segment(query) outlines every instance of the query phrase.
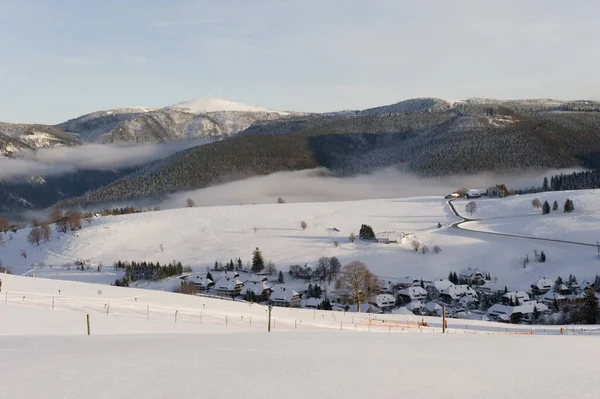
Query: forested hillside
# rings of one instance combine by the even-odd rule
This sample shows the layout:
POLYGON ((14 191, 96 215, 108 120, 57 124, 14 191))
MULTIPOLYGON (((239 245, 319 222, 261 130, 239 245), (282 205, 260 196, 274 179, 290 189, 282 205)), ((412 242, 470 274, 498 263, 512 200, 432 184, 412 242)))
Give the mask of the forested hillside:
POLYGON ((340 176, 349 176, 391 166, 422 175, 442 175, 496 171, 513 171, 525 168, 559 168, 577 166, 600 167, 600 114, 593 107, 584 111, 563 111, 555 109, 558 105, 537 102, 516 105, 502 102, 467 102, 448 110, 440 109, 438 102, 433 104, 434 108, 416 111, 360 116, 337 115, 296 117, 284 120, 256 123, 239 136, 206 146, 188 150, 152 164, 104 188, 74 199, 63 201, 60 205, 75 205, 127 199, 205 187, 212 184, 281 171, 325 167, 340 176))

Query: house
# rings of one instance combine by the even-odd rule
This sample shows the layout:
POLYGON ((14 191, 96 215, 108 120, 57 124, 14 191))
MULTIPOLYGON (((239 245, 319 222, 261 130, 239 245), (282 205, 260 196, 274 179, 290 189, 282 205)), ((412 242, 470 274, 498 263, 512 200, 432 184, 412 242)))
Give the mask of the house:
POLYGON ((438 300, 443 290, 447 290, 449 286, 454 286, 454 284, 447 279, 441 279, 436 281, 424 283, 429 297, 433 300, 438 300))
POLYGON ((263 281, 260 282, 256 281, 247 281, 242 288, 241 293, 244 296, 248 294, 253 293, 256 302, 261 302, 267 300, 267 299, 271 293, 271 288, 263 281))
POLYGON ((535 282, 531 285, 532 293, 535 295, 541 295, 546 293, 551 290, 554 284, 554 282, 548 279, 544 278, 540 278, 535 282))
POLYGON ((435 302, 428 302, 425 306, 425 310, 427 314, 427 315, 434 316, 440 316, 442 311, 442 306, 441 306, 435 302))
POLYGON ((483 196, 487 196, 487 189, 469 189, 466 194, 467 199, 475 199, 480 198, 483 196))
POLYGON ((447 302, 459 301, 462 297, 467 296, 473 298, 477 298, 477 293, 474 289, 467 285, 456 285, 452 284, 446 288, 441 291, 439 298, 447 302))
POLYGON ((418 301, 427 299, 427 291, 419 286, 410 286, 412 287, 405 288, 397 292, 398 296, 411 301, 418 301))
POLYGON ((555 288, 558 292, 559 293, 563 295, 567 295, 571 294, 571 290, 568 286, 564 284, 561 284, 557 287, 558 289, 555 288))
POLYGON ((484 274, 477 269, 469 268, 460 271, 458 278, 466 281, 471 284, 480 285, 485 281, 485 277, 484 274))
POLYGON ((269 301, 273 306, 288 307, 300 307, 301 301, 301 295, 296 291, 288 287, 282 286, 278 286, 273 289, 271 294, 269 297, 269 301))
POLYGON ((316 309, 320 306, 323 301, 323 299, 319 298, 310 298, 304 302, 304 308, 312 309, 316 309))
POLYGON ((240 294, 243 284, 237 277, 230 277, 226 276, 216 281, 218 282, 214 285, 214 289, 217 295, 224 296, 236 296, 240 294))
POLYGON ((559 304, 561 304, 565 302, 566 301, 566 297, 560 293, 553 290, 547 292, 540 298, 540 302, 547 305, 553 305, 555 301, 559 304))
POLYGON ((381 293, 385 293, 390 294, 394 293, 396 289, 397 283, 395 280, 387 279, 380 279, 379 282, 379 288, 380 286, 379 292, 381 293))
POLYGON ((424 304, 420 301, 411 301, 406 307, 408 310, 413 312, 413 314, 421 314, 425 308, 424 304))
POLYGON ((502 297, 502 300, 505 305, 507 305, 511 302, 515 303, 516 305, 517 301, 520 304, 530 300, 529 296, 526 292, 522 291, 511 291, 513 292, 509 292, 505 293, 502 297))
POLYGON ((381 309, 390 309, 395 306, 396 301, 394 296, 390 294, 380 294, 375 296, 375 297, 371 299, 370 303, 375 305, 376 306, 381 309))
POLYGON ((518 306, 511 306, 500 304, 495 304, 488 309, 487 313, 490 319, 500 321, 507 322, 511 321, 511 318, 517 318, 524 321, 529 321, 533 320, 533 314, 535 310, 541 313, 548 312, 548 308, 545 304, 532 300, 533 301, 528 301, 518 306))
MULTIPOLYGON (((380 309, 375 306, 371 304, 365 303, 361 303, 360 308, 360 313, 382 313, 380 309)), ((357 312, 357 306, 357 304, 349 305, 347 312, 357 312)))
POLYGON ((409 276, 405 276, 407 277, 403 277, 396 279, 396 283, 395 290, 398 290, 414 286, 419 286, 420 284, 420 280, 418 279, 413 278, 409 276))
POLYGON ((213 288, 215 284, 214 284, 213 280, 206 277, 206 274, 202 275, 198 274, 194 274, 192 275, 186 276, 185 281, 187 281, 194 284, 198 289, 198 290, 203 291, 209 290, 213 288))
POLYGON ((479 302, 478 298, 470 296, 465 295, 459 299, 458 304, 462 307, 466 309, 472 309, 478 306, 479 302))

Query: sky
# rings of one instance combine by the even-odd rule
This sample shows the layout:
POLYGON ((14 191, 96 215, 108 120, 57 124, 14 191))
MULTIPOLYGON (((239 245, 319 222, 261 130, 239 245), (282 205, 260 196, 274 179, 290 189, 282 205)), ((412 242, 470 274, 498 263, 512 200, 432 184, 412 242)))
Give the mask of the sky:
POLYGON ((274 109, 320 112, 374 107, 416 97, 437 97, 448 99, 483 97, 506 99, 531 98, 583 99, 600 100, 600 43, 600 3, 596 0, 561 1, 549 0, 452 0, 405 1, 401 0, 102 0, 0 0, 0 122, 57 123, 97 110, 131 106, 161 107, 195 98, 215 97, 274 109))

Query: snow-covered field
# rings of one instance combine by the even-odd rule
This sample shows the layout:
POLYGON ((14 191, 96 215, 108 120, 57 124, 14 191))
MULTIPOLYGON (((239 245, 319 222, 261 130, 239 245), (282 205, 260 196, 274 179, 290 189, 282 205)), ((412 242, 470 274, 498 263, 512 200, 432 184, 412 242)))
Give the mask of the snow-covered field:
POLYGON ((152 398, 191 397, 304 398, 314 396, 354 398, 374 397, 379 398, 405 397, 486 398, 527 397, 534 398, 595 397, 595 376, 600 370, 595 358, 600 355, 596 330, 558 332, 560 327, 530 327, 450 319, 448 334, 441 334, 438 318, 425 318, 432 327, 418 328, 414 326, 415 316, 377 316, 379 320, 370 320, 368 315, 295 309, 273 308, 272 333, 267 333, 266 307, 260 305, 153 291, 18 276, 4 275, 0 307, 0 365, 3 375, 2 398, 152 398), (87 336, 86 314, 91 319, 91 336, 87 336))
MULTIPOLYGON (((585 247, 568 244, 489 235, 457 229, 449 226, 460 219, 453 215, 444 199, 437 197, 319 203, 298 203, 191 208, 98 218, 81 230, 64 234, 54 233, 51 242, 33 246, 26 242, 27 228, 5 239, 5 246, 0 251, 3 261, 15 274, 34 273, 39 277, 106 283, 114 282, 118 274, 108 266, 117 260, 170 262, 175 259, 201 273, 216 261, 225 262, 240 257, 246 265, 256 247, 260 248, 266 260, 272 260, 284 273, 291 264, 314 264, 320 256, 337 256, 343 264, 355 260, 361 260, 380 277, 413 277, 427 280, 445 278, 450 271, 459 271, 466 267, 476 267, 498 278, 498 284, 513 289, 528 289, 531 283, 541 276, 553 279, 574 274, 582 281, 591 279, 600 272, 600 261, 595 247, 585 247), (347 238, 351 232, 357 233, 362 223, 370 224, 377 234, 402 239, 403 232, 431 247, 438 244, 443 251, 436 255, 431 251, 424 255, 414 251, 408 241, 402 244, 382 244, 357 241, 351 244, 347 238), (76 259, 90 260, 93 265, 104 264, 103 272, 68 270, 62 266, 76 259), (521 259, 527 255, 533 259, 533 250, 546 252, 548 262, 541 264, 533 262, 523 269, 521 259), (309 227, 301 230, 300 221, 305 221, 309 227), (27 259, 20 255, 22 249, 27 250, 27 259), (36 268, 40 261, 46 265, 43 269, 36 268)), ((466 228, 586 242, 593 244, 600 238, 600 193, 595 190, 520 196, 496 200, 488 199, 478 200, 479 209, 473 217, 495 219, 462 224, 466 228), (537 197, 559 202, 561 210, 546 216, 531 207, 531 200, 537 197), (576 211, 569 215, 562 212, 562 203, 567 196, 574 201, 576 211)), ((463 216, 465 201, 454 201, 456 208, 463 216)))

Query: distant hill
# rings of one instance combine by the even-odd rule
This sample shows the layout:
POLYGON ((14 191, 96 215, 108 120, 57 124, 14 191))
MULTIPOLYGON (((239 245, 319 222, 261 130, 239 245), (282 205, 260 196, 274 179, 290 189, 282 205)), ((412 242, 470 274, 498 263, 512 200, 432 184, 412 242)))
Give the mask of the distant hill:
POLYGON ((439 176, 487 171, 512 171, 528 168, 600 167, 600 115, 598 103, 553 103, 544 101, 512 102, 484 100, 468 100, 447 106, 437 102, 428 103, 434 108, 417 106, 418 111, 384 113, 373 115, 309 115, 256 123, 236 137, 207 146, 190 149, 154 163, 104 188, 79 197, 63 201, 60 205, 76 205, 136 198, 152 194, 160 194, 205 187, 212 184, 280 171, 324 167, 340 176, 349 176, 391 166, 419 174, 439 176))

